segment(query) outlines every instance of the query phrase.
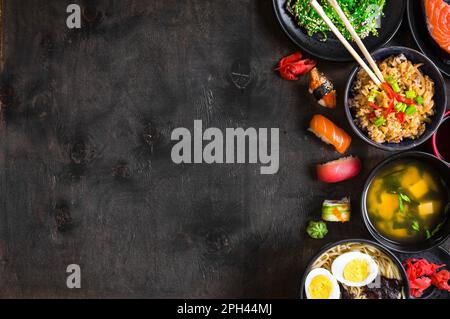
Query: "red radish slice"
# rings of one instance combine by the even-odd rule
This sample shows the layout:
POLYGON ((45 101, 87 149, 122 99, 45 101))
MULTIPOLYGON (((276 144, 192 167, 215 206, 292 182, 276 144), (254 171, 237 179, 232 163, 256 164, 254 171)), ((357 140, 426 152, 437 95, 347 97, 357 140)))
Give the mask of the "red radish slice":
POLYGON ((356 176, 360 173, 361 169, 361 162, 357 157, 349 156, 323 164, 319 165, 318 164, 316 168, 319 181, 320 180, 327 183, 335 183, 343 181, 351 178, 356 176))

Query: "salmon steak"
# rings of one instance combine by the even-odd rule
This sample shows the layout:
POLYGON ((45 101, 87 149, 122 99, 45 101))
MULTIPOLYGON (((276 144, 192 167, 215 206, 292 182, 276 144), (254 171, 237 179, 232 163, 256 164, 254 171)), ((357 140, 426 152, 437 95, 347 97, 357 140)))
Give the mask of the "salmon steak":
POLYGON ((444 0, 423 0, 428 29, 431 36, 436 43, 445 51, 450 54, 450 5, 444 0))

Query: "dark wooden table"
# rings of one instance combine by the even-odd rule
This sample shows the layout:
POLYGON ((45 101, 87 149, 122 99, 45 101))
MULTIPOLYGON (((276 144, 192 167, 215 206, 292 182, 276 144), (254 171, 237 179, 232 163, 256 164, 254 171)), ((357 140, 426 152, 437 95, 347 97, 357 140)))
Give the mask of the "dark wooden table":
MULTIPOLYGON (((347 238, 371 238, 363 224, 358 203, 363 183, 370 170, 390 154, 369 146, 355 137, 349 152, 360 157, 365 168, 356 179, 335 185, 325 185, 316 181, 313 168, 318 163, 337 158, 337 153, 306 131, 311 115, 323 113, 351 133, 343 111, 342 92, 353 63, 330 63, 320 60, 318 66, 336 82, 339 96, 338 110, 329 111, 316 105, 307 94, 307 78, 294 82, 283 81, 272 69, 279 58, 296 50, 277 24, 270 0, 228 0, 198 1, 152 0, 93 1, 4 0, 5 64, 1 79, 2 118, 0 138, 0 297, 297 297, 304 267, 313 254, 325 244, 347 238), (194 119, 201 119, 206 127, 280 127, 280 169, 277 175, 259 175, 259 165, 248 164, 220 165, 175 165, 171 160, 171 131, 177 127, 192 128, 194 119), (325 240, 312 240, 305 235, 306 221, 319 218, 322 200, 341 197, 351 195, 353 207, 352 222, 342 225, 332 224, 325 240), (83 29, 76 31, 66 28, 66 6, 73 1, 83 5, 83 29), (73 263, 80 264, 82 272, 82 289, 69 290, 66 286, 66 266, 73 263)), ((393 43, 415 47, 404 23, 393 43)))

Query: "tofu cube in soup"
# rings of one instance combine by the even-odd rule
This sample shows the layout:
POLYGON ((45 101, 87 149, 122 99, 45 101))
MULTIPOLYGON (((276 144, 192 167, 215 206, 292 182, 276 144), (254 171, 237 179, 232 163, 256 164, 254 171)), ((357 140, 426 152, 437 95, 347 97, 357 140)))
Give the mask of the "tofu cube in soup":
POLYGON ((398 210, 398 200, 397 195, 384 192, 381 195, 381 202, 380 206, 381 208, 379 212, 380 217, 384 219, 385 220, 390 220, 393 216, 396 210, 398 210))
POLYGON ((440 208, 440 203, 436 201, 427 201, 429 202, 424 202, 419 204, 418 207, 418 212, 421 217, 426 217, 435 213, 439 211, 441 207, 440 208))
POLYGON ((425 180, 422 179, 420 180, 408 188, 408 190, 413 197, 418 200, 420 199, 429 191, 428 186, 425 180))
POLYGON ((405 172, 404 171, 403 177, 401 180, 401 186, 406 189, 407 189, 414 184, 419 181, 420 181, 421 177, 419 171, 416 167, 408 167, 405 172))

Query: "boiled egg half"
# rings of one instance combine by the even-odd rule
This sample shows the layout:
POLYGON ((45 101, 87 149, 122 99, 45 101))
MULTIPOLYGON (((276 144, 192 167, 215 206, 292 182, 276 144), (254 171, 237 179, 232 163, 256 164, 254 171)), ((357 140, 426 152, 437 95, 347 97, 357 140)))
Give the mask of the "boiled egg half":
POLYGON ((337 281, 329 271, 323 268, 317 268, 310 271, 306 278, 305 283, 305 289, 306 295, 308 299, 340 299, 340 289, 337 281))
POLYGON ((344 253, 335 259, 332 264, 331 270, 334 277, 340 282, 347 286, 354 287, 360 287, 365 286, 373 282, 379 274, 379 267, 372 257, 358 251, 354 251, 352 252, 344 253))

